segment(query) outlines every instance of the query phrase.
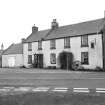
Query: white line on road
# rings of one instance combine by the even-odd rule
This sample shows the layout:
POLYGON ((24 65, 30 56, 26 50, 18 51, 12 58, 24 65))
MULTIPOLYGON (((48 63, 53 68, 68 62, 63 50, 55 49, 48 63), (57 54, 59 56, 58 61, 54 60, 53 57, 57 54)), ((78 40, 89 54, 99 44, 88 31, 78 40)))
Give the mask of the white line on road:
POLYGON ((105 90, 105 88, 96 88, 96 90, 105 90))
POLYGON ((68 90, 68 88, 64 87, 57 87, 52 90, 54 92, 67 92, 68 90))
POLYGON ((69 89, 65 87, 57 87, 53 89, 57 89, 64 90, 62 89, 66 90, 69 89))
POLYGON ((89 93, 90 92, 88 88, 73 88, 73 92, 78 92, 89 93))
POLYGON ((87 90, 73 90, 73 92, 78 92, 89 93, 91 91, 87 90))
POLYGON ((69 90, 62 90, 64 89, 61 90, 55 89, 51 91, 56 92, 67 92, 69 90))
POLYGON ((81 90, 88 90, 88 88, 73 88, 74 90, 78 90, 76 89, 81 90))
POLYGON ((31 90, 32 87, 18 87, 20 88, 15 88, 14 91, 22 91, 26 92, 31 90))
POLYGON ((51 88, 49 87, 39 87, 37 88, 33 88, 32 91, 35 92, 46 92, 51 88))
POLYGON ((105 91, 95 91, 98 93, 105 93, 105 91))

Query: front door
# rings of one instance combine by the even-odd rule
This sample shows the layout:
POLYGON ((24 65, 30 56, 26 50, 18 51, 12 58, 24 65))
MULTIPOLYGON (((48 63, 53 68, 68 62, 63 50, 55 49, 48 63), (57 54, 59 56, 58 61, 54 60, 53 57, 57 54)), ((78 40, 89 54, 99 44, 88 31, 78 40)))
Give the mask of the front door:
POLYGON ((43 68, 43 54, 34 54, 34 67, 37 68, 43 68))

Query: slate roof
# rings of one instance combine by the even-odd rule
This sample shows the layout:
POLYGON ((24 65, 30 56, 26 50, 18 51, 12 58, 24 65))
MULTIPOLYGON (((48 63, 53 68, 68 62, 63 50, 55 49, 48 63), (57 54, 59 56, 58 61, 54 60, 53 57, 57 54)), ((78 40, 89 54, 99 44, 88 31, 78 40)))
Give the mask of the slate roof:
POLYGON ((43 38, 48 34, 49 30, 48 28, 48 30, 44 30, 35 32, 30 35, 25 41, 26 42, 31 42, 41 40, 41 38, 43 38))
POLYGON ((23 52, 22 43, 18 43, 20 44, 11 44, 3 53, 3 55, 16 54, 23 54, 23 52))
POLYGON ((104 21, 104 18, 100 18, 102 19, 98 19, 90 21, 80 23, 76 24, 69 25, 58 27, 57 29, 53 30, 50 29, 46 30, 39 31, 35 33, 32 33, 26 40, 26 42, 31 42, 41 40, 39 39, 44 38, 44 40, 52 39, 56 38, 60 38, 70 36, 75 36, 89 34, 97 33, 98 32, 102 29, 104 21))

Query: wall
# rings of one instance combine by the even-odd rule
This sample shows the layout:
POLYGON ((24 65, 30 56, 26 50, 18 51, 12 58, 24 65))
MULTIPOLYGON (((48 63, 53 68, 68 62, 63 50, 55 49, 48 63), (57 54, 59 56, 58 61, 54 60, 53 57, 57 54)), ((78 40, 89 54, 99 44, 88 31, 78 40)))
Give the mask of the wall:
MULTIPOLYGON (((29 65, 27 64, 28 60, 28 54, 30 54, 34 55, 36 53, 42 53, 44 58, 43 59, 44 67, 51 66, 57 66, 59 68, 58 62, 57 60, 57 64, 51 64, 50 61, 50 54, 52 53, 56 53, 56 57, 58 61, 58 56, 60 52, 65 51, 72 52, 74 56, 74 61, 77 60, 81 61, 81 52, 88 52, 89 54, 89 65, 82 65, 86 68, 93 69, 97 67, 98 66, 102 68, 103 67, 102 52, 102 35, 100 34, 98 35, 89 35, 88 38, 89 47, 81 47, 81 38, 80 36, 76 37, 71 37, 70 40, 70 48, 68 48, 64 49, 64 39, 57 39, 56 42, 56 49, 50 49, 50 42, 49 40, 45 41, 42 42, 42 51, 39 51, 38 48, 38 44, 37 42, 33 42, 32 45, 32 51, 28 51, 28 45, 26 42, 24 45, 24 65, 28 67, 29 65), (91 47, 91 43, 93 40, 95 44, 95 48, 93 50, 91 47)), ((34 57, 33 55, 33 59, 34 61, 34 57)))
POLYGON ((14 58, 15 63, 14 66, 15 67, 19 67, 23 66, 23 55, 21 54, 13 54, 9 55, 2 55, 2 67, 9 67, 9 60, 11 57, 14 58))

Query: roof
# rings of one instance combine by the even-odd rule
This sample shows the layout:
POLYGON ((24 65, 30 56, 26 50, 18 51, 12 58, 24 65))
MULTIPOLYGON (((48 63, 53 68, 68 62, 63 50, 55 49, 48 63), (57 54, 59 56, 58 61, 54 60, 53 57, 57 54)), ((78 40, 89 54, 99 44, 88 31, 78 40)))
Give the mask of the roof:
POLYGON ((26 40, 24 41, 26 42, 31 42, 40 40, 46 36, 48 34, 49 30, 48 28, 48 30, 44 30, 35 32, 30 35, 29 34, 29 38, 28 36, 26 40))
POLYGON ((58 27, 58 28, 53 30, 49 29, 50 30, 45 30, 39 31, 35 33, 32 33, 26 40, 26 42, 31 42, 41 40, 41 38, 45 38, 43 39, 46 40, 51 39, 64 37, 71 36, 75 36, 82 35, 91 34, 95 33, 100 32, 101 28, 102 29, 104 21, 104 18, 100 18, 102 19, 98 19, 90 21, 80 23, 76 24, 69 25, 63 26, 58 27))
POLYGON ((22 54, 23 52, 22 43, 18 43, 20 44, 11 44, 3 53, 3 55, 16 54, 22 54))

